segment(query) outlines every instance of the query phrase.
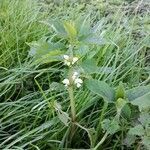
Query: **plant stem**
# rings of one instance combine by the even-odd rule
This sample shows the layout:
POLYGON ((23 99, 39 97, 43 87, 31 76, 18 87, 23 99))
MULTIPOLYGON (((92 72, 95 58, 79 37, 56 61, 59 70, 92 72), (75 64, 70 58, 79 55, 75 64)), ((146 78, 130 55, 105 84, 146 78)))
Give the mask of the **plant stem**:
POLYGON ((75 122, 76 118, 76 115, 75 104, 73 90, 73 86, 71 85, 68 89, 68 90, 70 101, 71 110, 71 114, 72 122, 75 122))
POLYGON ((74 92, 72 82, 72 72, 70 69, 69 80, 71 84, 68 88, 68 91, 70 100, 71 114, 71 122, 72 120, 71 126, 71 130, 70 139, 72 142, 73 135, 74 137, 75 129, 75 124, 74 124, 76 120, 76 111, 75 107, 74 92))
POLYGON ((106 132, 101 140, 95 147, 93 150, 97 150, 100 145, 104 142, 108 135, 108 133, 106 132))

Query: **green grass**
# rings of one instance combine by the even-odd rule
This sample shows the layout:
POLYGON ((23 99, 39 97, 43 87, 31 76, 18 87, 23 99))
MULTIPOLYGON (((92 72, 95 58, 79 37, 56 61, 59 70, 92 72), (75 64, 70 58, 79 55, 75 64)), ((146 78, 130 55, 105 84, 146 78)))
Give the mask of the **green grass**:
MULTIPOLYGON (((81 15, 89 15, 92 26, 100 20, 100 25, 97 29, 97 32, 106 39, 107 43, 97 48, 92 48, 91 51, 93 52, 97 51, 95 58, 99 67, 111 67, 111 72, 107 73, 105 69, 101 72, 93 75, 93 77, 99 80, 105 81, 111 86, 116 88, 121 80, 124 84, 126 89, 142 85, 146 85, 150 83, 150 68, 149 64, 150 56, 149 50, 150 30, 148 5, 146 4, 145 10, 138 12, 134 12, 134 4, 124 4, 122 0, 116 1, 117 5, 112 2, 98 2, 93 0, 87 3, 86 1, 74 3, 69 1, 59 2, 46 2, 34 0, 1 0, 0 3, 0 149, 32 149, 43 150, 48 149, 53 150, 69 148, 86 149, 90 149, 90 141, 87 131, 91 133, 94 128, 96 132, 97 144, 104 135, 100 124, 102 120, 110 116, 114 117, 116 112, 114 106, 110 105, 106 108, 101 98, 88 91, 83 83, 83 88, 75 90, 75 99, 77 114, 77 121, 82 127, 77 127, 75 135, 70 143, 68 137, 70 126, 65 126, 60 120, 53 106, 54 101, 58 101, 62 105, 62 110, 70 114, 69 98, 66 90, 64 90, 64 86, 59 84, 63 80, 62 76, 64 72, 62 64, 58 63, 50 63, 42 65, 34 65, 31 58, 28 55, 30 48, 27 43, 38 40, 45 36, 52 37, 56 34, 47 26, 41 22, 52 19, 65 19, 73 20, 81 15)), ((130 124, 129 120, 125 120, 121 122, 121 130, 113 135, 109 135, 106 140, 99 149, 128 149, 123 143, 130 124)), ((138 143, 129 148, 132 150, 137 149, 138 143)))

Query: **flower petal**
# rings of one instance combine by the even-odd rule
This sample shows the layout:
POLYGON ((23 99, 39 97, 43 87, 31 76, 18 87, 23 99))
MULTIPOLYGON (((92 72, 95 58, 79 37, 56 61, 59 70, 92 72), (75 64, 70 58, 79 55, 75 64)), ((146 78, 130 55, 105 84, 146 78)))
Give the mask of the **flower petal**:
POLYGON ((78 57, 73 57, 72 64, 73 64, 78 61, 78 57))
POLYGON ((82 79, 78 78, 76 79, 75 80, 75 84, 81 83, 79 84, 83 83, 82 79))
POLYGON ((64 85, 65 83, 65 86, 70 84, 70 83, 68 79, 64 79, 62 82, 64 85))
POLYGON ((73 76, 78 76, 79 74, 79 73, 75 71, 73 74, 73 76))
POLYGON ((80 83, 77 83, 77 86, 78 88, 82 86, 81 85, 80 83))
POLYGON ((65 60, 69 60, 69 56, 67 55, 65 55, 63 56, 65 60))
POLYGON ((65 65, 70 66, 71 64, 69 61, 65 60, 64 63, 65 65))

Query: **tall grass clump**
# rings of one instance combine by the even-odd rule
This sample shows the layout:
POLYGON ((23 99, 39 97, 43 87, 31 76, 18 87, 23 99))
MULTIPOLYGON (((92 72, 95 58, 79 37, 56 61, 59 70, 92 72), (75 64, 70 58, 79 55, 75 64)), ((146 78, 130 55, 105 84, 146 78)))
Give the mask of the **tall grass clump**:
POLYGON ((27 54, 27 47, 26 42, 29 42, 35 40, 39 38, 45 34, 47 29, 42 25, 38 22, 41 20, 45 17, 46 17, 46 11, 43 15, 40 4, 37 3, 37 1, 23 0, 25 1, 15 0, 11 1, 11 0, 4 0, 0 1, 0 39, 1 43, 0 44, 0 48, 1 60, 0 65, 7 68, 16 65, 16 61, 20 66, 27 54))
POLYGON ((141 3, 142 6, 146 6, 145 9, 139 8, 139 3, 129 4, 122 0, 114 2, 94 1, 86 2, 62 1, 6 0, 0 2, 0 80, 0 149, 34 149, 41 150, 50 149, 55 150, 60 149, 88 149, 92 150, 111 149, 150 149, 150 137, 149 133, 150 115, 150 69, 149 62, 150 58, 149 47, 149 22, 148 24, 149 13, 147 10, 148 4, 141 3))

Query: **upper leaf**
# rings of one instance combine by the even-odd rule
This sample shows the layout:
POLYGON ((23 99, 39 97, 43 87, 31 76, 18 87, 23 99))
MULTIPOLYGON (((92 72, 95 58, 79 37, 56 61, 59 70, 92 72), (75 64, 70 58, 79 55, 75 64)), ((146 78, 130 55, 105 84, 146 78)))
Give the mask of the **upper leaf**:
POLYGON ((49 23, 47 24, 50 25, 56 33, 58 35, 63 38, 66 38, 67 37, 67 33, 64 27, 63 22, 62 22, 59 20, 53 20, 49 23))
POLYGON ((115 93, 114 89, 109 86, 108 84, 103 81, 99 81, 94 79, 89 79, 91 80, 87 80, 86 83, 87 88, 93 92, 94 93, 102 97, 105 101, 109 102, 113 102, 115 98, 115 93))
POLYGON ((89 74, 96 73, 98 70, 98 68, 94 59, 88 59, 84 61, 83 61, 81 65, 82 69, 83 67, 84 72, 89 74))
POLYGON ((141 112, 143 109, 149 109, 150 107, 150 85, 147 86, 143 86, 139 87, 129 90, 126 92, 126 97, 127 95, 128 100, 130 100, 132 104, 138 106, 141 112))
POLYGON ((46 40, 46 38, 44 38, 36 42, 29 43, 30 47, 31 47, 29 53, 29 55, 33 57, 35 62, 38 63, 42 63, 40 64, 56 61, 60 61, 61 59, 60 55, 64 54, 63 48, 64 50, 64 45, 62 43, 56 42, 58 43, 53 43, 49 41, 46 40))
POLYGON ((150 91, 149 93, 142 96, 130 102, 133 103, 131 104, 138 106, 140 111, 147 109, 150 109, 150 91))
POLYGON ((130 100, 131 101, 136 99, 150 92, 150 85, 146 86, 142 86, 131 89, 126 91, 126 95, 129 101, 130 100))
POLYGON ((77 34, 77 31, 73 22, 69 22, 65 21, 64 23, 64 27, 67 33, 68 33, 68 37, 72 39, 76 38, 77 34))
POLYGON ((116 99, 121 98, 125 99, 123 98, 125 98, 125 90, 122 82, 120 82, 118 88, 117 86, 116 95, 116 99))

